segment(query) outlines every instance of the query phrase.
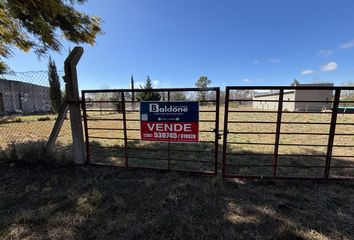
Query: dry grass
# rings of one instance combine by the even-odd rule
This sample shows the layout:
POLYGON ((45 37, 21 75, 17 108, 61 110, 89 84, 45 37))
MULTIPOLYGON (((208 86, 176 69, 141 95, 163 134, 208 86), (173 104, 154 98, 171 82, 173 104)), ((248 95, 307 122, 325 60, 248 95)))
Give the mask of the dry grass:
POLYGON ((54 169, 44 171, 40 169, 24 170, 0 167, 0 239, 211 239, 352 239, 354 230, 354 187, 352 183, 338 183, 255 182, 205 177, 174 173, 164 173, 156 171, 130 170, 88 167, 54 169))
MULTIPOLYGON (((272 156, 250 156, 232 155, 239 153, 273 154, 274 147, 270 145, 228 144, 228 164, 255 164, 264 166, 244 167, 228 167, 227 172, 231 174, 264 175, 272 175, 272 168, 266 165, 272 165, 272 156)), ((0 140, 0 147, 4 147, 12 140, 19 142, 47 139, 55 120, 47 121, 27 120, 19 123, 0 124, 1 135, 0 140)), ((171 161, 171 168, 212 171, 213 151, 214 147, 213 143, 195 144, 172 144, 171 149, 200 150, 210 151, 210 153, 173 152, 172 157, 177 161, 171 161), (199 160, 206 161, 206 163, 192 163, 199 160), (180 159, 185 160, 181 163, 180 159)), ((162 148, 167 150, 167 144, 161 143, 153 143, 129 140, 127 144, 131 147, 138 147, 138 151, 133 149, 128 151, 130 166, 138 166, 167 168, 167 151, 154 151, 144 150, 144 148, 162 148), (150 160, 142 160, 137 157, 150 157, 154 158, 150 160)), ((306 176, 323 177, 325 157, 296 157, 280 156, 279 165, 291 165, 300 166, 296 168, 280 167, 277 172, 283 176, 306 176), (312 165, 320 166, 316 168, 304 167, 312 165)), ((309 145, 327 145, 329 136, 289 135, 281 135, 280 143, 292 143, 303 144, 308 146, 279 146, 279 154, 295 154, 326 155, 327 148, 309 145)), ((124 144, 123 140, 107 140, 91 138, 92 161, 103 162, 118 165, 124 165, 123 148, 124 144), (113 149, 104 149, 100 147, 113 147, 113 149)), ((349 166, 345 169, 333 168, 330 173, 333 177, 344 177, 353 176, 354 157, 342 157, 343 156, 354 156, 354 147, 334 147, 332 155, 341 157, 333 157, 332 166, 349 166)), ((283 113, 283 122, 302 122, 307 123, 320 122, 329 123, 331 114, 311 114, 283 113)), ((274 143, 275 134, 228 134, 228 141, 233 142, 254 143, 274 143)), ((275 124, 235 123, 229 123, 229 132, 275 132, 275 124)), ((320 133, 328 134, 329 130, 329 125, 282 124, 281 132, 320 133)), ((229 121, 259 121, 276 122, 276 113, 229 113, 229 121)), ((89 121, 88 126, 92 128, 123 128, 122 121, 98 121, 89 121)), ((123 138, 123 131, 120 130, 89 130, 90 136, 123 138)), ((65 125, 59 136, 59 145, 70 146, 71 142, 69 121, 65 121, 65 125)), ((127 121, 127 128, 136 130, 128 130, 128 139, 139 139, 139 121, 127 121)), ((334 145, 354 145, 353 135, 349 136, 336 135, 334 145)), ((122 118, 121 114, 115 114, 104 112, 104 116, 97 112, 89 112, 89 118, 122 118)), ((354 114, 338 114, 338 123, 354 123, 354 114)), ((354 133, 354 124, 352 125, 337 125, 336 133, 354 133)), ((216 127, 214 123, 204 122, 200 124, 200 129, 210 131, 216 127)), ((206 141, 214 141, 214 133, 200 133, 200 139, 206 141)), ((215 120, 215 113, 200 112, 200 119, 215 120)), ((127 113, 127 119, 139 119, 139 114, 135 112, 127 113)), ((220 108, 220 131, 223 127, 223 108, 220 108)), ((212 110, 216 107, 202 106, 202 110, 212 110)))
MULTIPOLYGON (((321 239, 351 239, 354 231, 354 186, 352 182, 331 183, 295 182, 262 182, 195 176, 173 172, 167 172, 88 167, 66 167, 58 169, 31 168, 22 169, 3 166, 0 160, 0 239, 321 239)), ((47 139, 55 121, 42 121, 28 119, 21 122, 10 122, 0 125, 0 146, 5 147, 12 140, 19 143, 47 139)), ((191 161, 212 161, 213 153, 192 153, 187 150, 198 150, 213 151, 213 144, 171 144, 172 149, 181 149, 185 152, 174 152, 173 157, 186 161, 171 161, 172 168, 186 168, 196 170, 212 170, 212 164, 191 161)), ((143 150, 147 148, 168 147, 165 143, 149 143, 133 140, 128 142, 129 146, 139 148, 128 152, 130 157, 151 157, 153 160, 129 159, 130 166, 166 167, 167 161, 158 159, 167 157, 167 152, 143 150)), ((246 153, 273 154, 273 146, 240 145, 229 144, 227 162, 238 164, 271 164, 272 160, 271 156, 234 156, 229 153, 246 153)), ((92 156, 94 161, 109 162, 118 165, 124 165, 122 140, 109 140, 91 139, 91 151, 97 155, 92 156), (97 146, 114 148, 103 150, 97 146)), ((326 136, 281 135, 280 143, 327 144, 328 140, 326 136)), ((309 114, 305 115, 284 113, 283 121, 330 122, 329 114, 309 114)), ((230 124, 229 131, 275 132, 275 124, 248 124, 230 124)), ((323 176, 323 168, 279 168, 278 173, 282 175, 303 176, 323 176)), ((278 164, 324 165, 325 158, 313 157, 281 157, 278 164)), ((296 147, 280 146, 280 154, 326 154, 326 147, 296 147)), ((274 135, 230 135, 228 141, 274 143, 274 135)), ((326 125, 282 125, 282 132, 328 132, 326 125)), ((249 114, 230 114, 230 120, 245 121, 275 121, 275 114, 249 114)), ((230 173, 267 175, 271 173, 271 167, 262 167, 227 168, 230 173)), ((122 121, 89 121, 89 128, 123 128, 122 121)), ((121 130, 90 130, 90 136, 123 137, 121 130)), ((67 120, 59 138, 62 146, 70 146, 71 141, 69 125, 67 120)), ((335 144, 354 145, 353 136, 336 136, 335 144)), ((331 165, 353 165, 352 158, 334 157, 331 165)), ((353 168, 331 171, 331 176, 353 176, 353 168)), ((353 155, 353 148, 339 148, 335 147, 333 155, 353 155)), ((354 115, 347 114, 338 116, 338 123, 354 123, 354 115)), ((354 133, 354 125, 338 126, 337 133, 354 133)), ((107 117, 118 118, 121 114, 102 115, 90 113, 90 117, 101 118, 107 117)), ((211 123, 201 123, 199 127, 203 130, 213 130, 215 126, 211 123)), ((201 133, 201 140, 212 140, 214 133, 201 133)), ((213 113, 201 113, 201 119, 215 119, 213 113)), ((129 138, 139 138, 139 131, 128 131, 129 138)), ((128 122, 128 128, 139 128, 139 122, 128 122)), ((138 119, 138 113, 129 113, 127 119, 138 119)), ((220 122, 221 130, 223 117, 221 113, 220 122)))

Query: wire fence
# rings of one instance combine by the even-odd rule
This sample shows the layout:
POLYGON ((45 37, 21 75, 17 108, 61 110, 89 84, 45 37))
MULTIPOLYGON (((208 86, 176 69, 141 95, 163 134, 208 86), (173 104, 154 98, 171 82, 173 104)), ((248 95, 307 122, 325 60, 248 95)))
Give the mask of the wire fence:
MULTIPOLYGON (((223 151, 218 153, 223 155, 224 176, 267 178, 295 176, 297 178, 342 178, 354 176, 354 141, 354 87, 322 87, 314 86, 310 88, 300 87, 263 87, 226 87, 226 106, 223 107, 220 91, 186 91, 186 89, 160 89, 160 100, 199 101, 202 115, 206 118, 204 125, 208 129, 202 129, 206 141, 210 141, 210 146, 216 144, 215 135, 218 129, 223 130, 223 151), (223 127, 218 123, 214 124, 220 117, 220 122, 225 121, 223 127), (216 99, 219 104, 213 105, 210 101, 216 99), (206 124, 211 121, 210 126, 206 124)), ((24 72, 0 75, 0 148, 4 149, 11 143, 19 144, 34 141, 47 141, 54 126, 57 115, 51 96, 47 71, 24 72)), ((90 128, 91 139, 101 139, 103 133, 104 146, 112 147, 116 152, 120 149, 127 150, 130 158, 150 157, 148 153, 142 149, 139 140, 139 131, 138 124, 139 100, 146 92, 140 89, 135 91, 127 90, 107 90, 85 91, 84 105, 88 112, 87 117, 90 122, 86 128, 90 128), (123 138, 113 132, 122 121, 114 121, 108 124, 108 120, 121 116, 126 111, 127 136, 123 137, 137 146, 121 145, 110 138, 123 138), (140 155, 130 154, 133 147, 140 155), (122 99, 122 92, 124 92, 124 103, 122 99)), ((72 140, 68 115, 58 136, 57 148, 71 150, 72 140)), ((218 151, 204 144, 206 149, 197 149, 212 151, 208 156, 217 159, 218 151)), ((65 86, 63 79, 64 72, 59 71, 60 88, 63 95, 65 86)), ((171 162, 178 155, 170 156, 171 150, 168 145, 167 160, 171 162)), ((194 162, 206 160, 198 155, 190 155, 194 162)), ((112 156, 112 152, 99 150, 94 153, 107 154, 112 156)), ((187 152, 189 145, 176 151, 187 152)), ((159 153, 155 151, 151 158, 160 157, 159 153)), ((127 154, 119 158, 123 164, 127 154)), ((146 160, 136 165, 148 164, 146 160)), ((214 163, 213 173, 216 173, 216 163, 214 163)), ((113 159, 119 156, 114 152, 113 159)), ((92 141, 90 146, 98 143, 92 141)), ((93 159, 95 154, 91 154, 93 159)))
MULTIPOLYGON (((7 148, 9 144, 17 143, 22 143, 32 141, 47 141, 58 114, 54 108, 55 100, 50 97, 50 87, 47 71, 31 71, 29 72, 16 72, 0 75, 0 148, 7 148)), ((59 135, 58 142, 62 146, 71 146, 70 124, 67 118, 59 135)), ((64 94, 65 90, 65 85, 63 79, 64 71, 58 71, 61 93, 64 94)))

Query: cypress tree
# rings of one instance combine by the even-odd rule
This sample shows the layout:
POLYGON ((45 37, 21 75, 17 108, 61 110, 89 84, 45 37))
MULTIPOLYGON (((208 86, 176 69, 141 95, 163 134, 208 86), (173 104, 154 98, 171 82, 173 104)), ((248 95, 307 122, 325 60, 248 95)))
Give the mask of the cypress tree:
POLYGON ((48 71, 49 91, 50 101, 51 99, 51 104, 53 112, 58 113, 62 104, 63 99, 62 98, 61 86, 60 83, 55 62, 49 56, 48 71))

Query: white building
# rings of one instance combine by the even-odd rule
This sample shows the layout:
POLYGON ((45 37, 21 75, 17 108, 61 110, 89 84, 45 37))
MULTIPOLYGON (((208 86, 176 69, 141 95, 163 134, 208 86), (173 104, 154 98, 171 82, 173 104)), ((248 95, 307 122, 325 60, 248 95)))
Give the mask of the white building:
MULTIPOLYGON (((332 104, 330 103, 333 99, 333 90, 303 89, 296 89, 294 90, 284 91, 283 100, 283 111, 314 111, 316 112, 331 109, 332 104), (317 101, 315 102, 305 102, 307 101, 317 101)), ((278 108, 279 93, 270 93, 266 94, 262 94, 253 96, 253 108, 265 110, 277 110, 278 108)), ((315 87, 328 86, 332 87, 334 84, 301 84, 297 86, 310 86, 315 87)))

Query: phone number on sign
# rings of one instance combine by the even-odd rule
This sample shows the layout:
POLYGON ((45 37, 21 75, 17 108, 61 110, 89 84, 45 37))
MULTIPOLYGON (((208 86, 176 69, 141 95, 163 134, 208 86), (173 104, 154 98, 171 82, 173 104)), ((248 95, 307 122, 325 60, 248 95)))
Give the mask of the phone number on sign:
POLYGON ((185 139, 195 139, 197 138, 196 134, 183 134, 171 133, 167 133, 155 132, 154 134, 154 138, 159 139, 178 139, 176 138, 185 139))

